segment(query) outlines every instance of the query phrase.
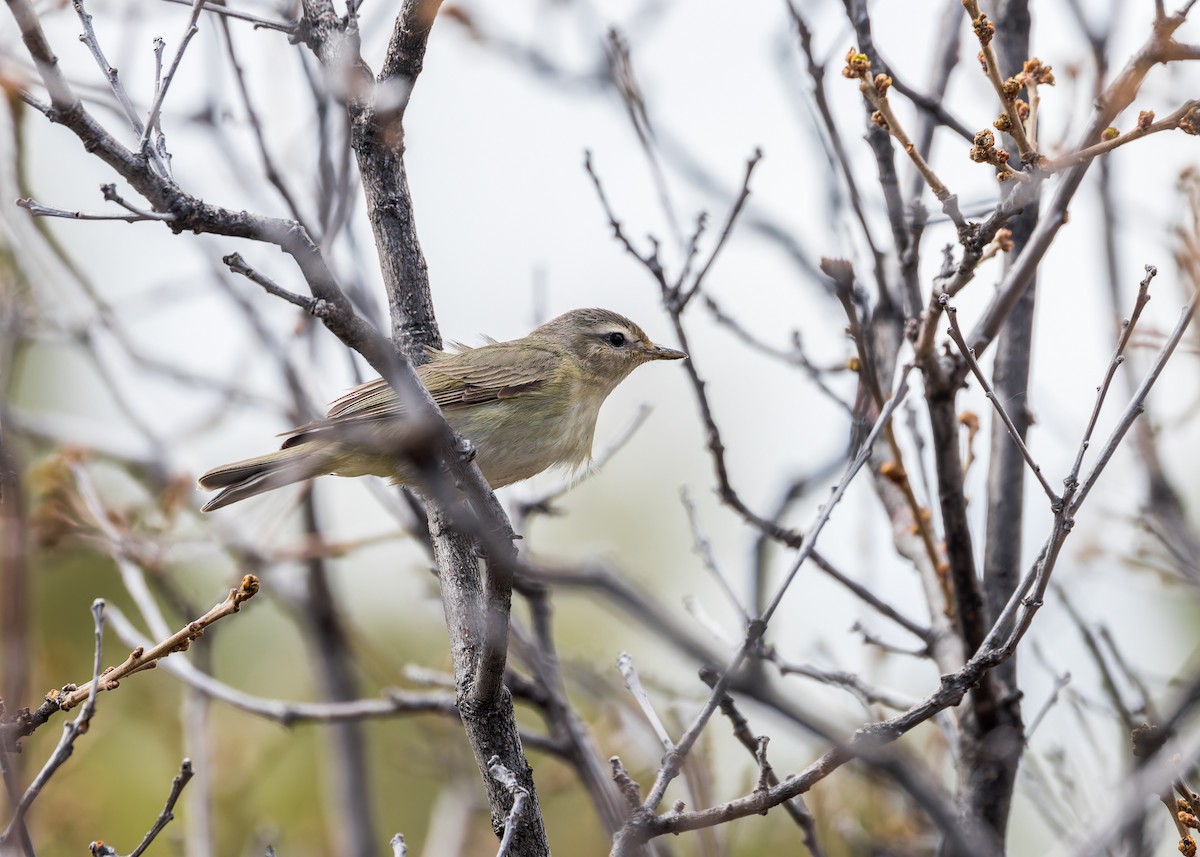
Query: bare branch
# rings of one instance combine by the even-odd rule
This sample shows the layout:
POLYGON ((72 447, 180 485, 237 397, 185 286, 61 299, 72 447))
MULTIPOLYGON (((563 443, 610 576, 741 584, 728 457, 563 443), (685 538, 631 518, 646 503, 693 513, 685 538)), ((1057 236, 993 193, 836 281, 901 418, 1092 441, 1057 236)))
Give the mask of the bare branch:
POLYGON ((851 481, 867 460, 871 446, 908 391, 907 379, 912 367, 907 367, 900 374, 896 387, 859 452, 848 465, 844 475, 804 536, 801 547, 790 569, 771 600, 758 619, 751 623, 745 641, 723 671, 719 681, 698 715, 671 751, 660 768, 653 787, 643 804, 644 811, 651 812, 660 804, 668 784, 678 775, 684 760, 716 709, 721 694, 726 693, 733 676, 765 632, 767 626, 804 561, 808 558, 814 548, 816 540, 851 481))
POLYGON ((673 311, 681 313, 688 303, 700 290, 707 274, 727 240, 738 217, 750 195, 750 181, 754 171, 763 156, 761 149, 757 149, 747 162, 741 188, 731 208, 719 237, 704 265, 697 274, 691 285, 680 292, 682 281, 675 288, 673 311))
MULTIPOLYGON (((253 23, 256 29, 268 29, 294 35, 298 28, 297 23, 286 21, 278 21, 264 18, 225 6, 211 5, 206 4, 203 11, 253 23)), ((193 5, 192 0, 165 0, 163 1, 191 7, 193 5)))
POLYGON ((1125 361, 1124 353, 1143 310, 1150 298, 1148 290, 1153 279, 1157 274, 1157 267, 1147 264, 1145 278, 1141 281, 1133 309, 1129 317, 1122 322, 1122 328, 1114 352, 1102 381, 1097 390, 1097 396, 1071 470, 1067 478, 1072 483, 1077 481, 1081 470, 1083 459, 1090 445, 1092 436, 1102 408, 1116 371, 1125 361))
POLYGON ((1144 410, 1144 402, 1190 323, 1196 309, 1198 293, 1194 289, 1191 297, 1181 312, 1177 324, 1119 420, 1102 449, 1096 462, 1087 476, 1083 479, 1070 503, 1070 510, 1073 515, 1088 495, 1133 423, 1144 410))
MULTIPOLYGON (((724 694, 719 703, 722 712, 730 722, 735 736, 742 745, 755 756, 760 768, 760 781, 755 793, 765 792, 769 787, 779 786, 780 779, 766 759, 764 746, 760 754, 760 742, 766 739, 754 735, 746 719, 738 708, 732 696, 724 694)), ((811 857, 825 857, 818 839, 815 820, 801 797, 797 795, 783 803, 784 809, 802 830, 806 846, 809 850, 811 857)), ((717 682, 717 676, 713 670, 701 670, 701 679, 711 687, 717 682)))
POLYGON ((977 378, 984 393, 996 410, 1010 436, 1046 493, 1052 507, 1061 503, 1061 499, 1051 487, 1041 468, 1033 458, 1019 431, 984 375, 982 369, 975 358, 974 352, 966 343, 957 320, 957 308, 948 303, 948 296, 944 296, 943 304, 950 326, 946 332, 959 348, 971 371, 977 378))
POLYGON ((72 754, 76 740, 87 731, 96 708, 96 699, 100 684, 102 657, 105 602, 96 598, 91 607, 94 625, 94 652, 92 678, 82 689, 81 700, 85 703, 74 720, 64 724, 63 734, 55 749, 28 787, 17 804, 8 825, 0 836, 0 849, 4 846, 14 834, 22 830, 25 816, 49 780, 72 754))
POLYGON ((51 207, 28 198, 22 198, 15 201, 18 206, 27 210, 34 216, 55 217, 69 219, 91 221, 122 221, 128 223, 148 221, 170 222, 175 219, 173 214, 138 210, 125 206, 131 213, 127 214, 109 213, 89 213, 76 210, 74 211, 51 207))
POLYGON ((192 12, 175 54, 156 92, 145 127, 142 132, 138 146, 138 151, 147 152, 151 145, 150 135, 158 130, 163 103, 190 41, 198 31, 198 22, 206 4, 206 0, 193 0, 192 12))
POLYGON ((129 857, 140 857, 149 847, 161 832, 174 818, 174 807, 183 790, 194 775, 191 760, 186 758, 181 763, 180 772, 173 780, 169 794, 163 809, 150 830, 129 857))
POLYGON ((638 704, 661 744, 667 752, 671 752, 675 746, 670 737, 665 726, 660 719, 641 682, 631 656, 623 651, 617 659, 617 666, 623 677, 626 686, 638 704))

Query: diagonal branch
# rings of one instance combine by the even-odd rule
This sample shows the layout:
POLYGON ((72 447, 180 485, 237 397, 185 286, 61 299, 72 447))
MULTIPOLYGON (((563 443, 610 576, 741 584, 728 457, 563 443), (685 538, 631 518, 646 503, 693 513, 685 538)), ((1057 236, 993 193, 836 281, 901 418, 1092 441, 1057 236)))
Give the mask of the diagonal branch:
POLYGON ((959 348, 969 368, 979 382, 984 393, 995 409, 1013 441, 1044 490, 1053 508, 1061 503, 1061 499, 1049 484, 1041 467, 1033 458, 1019 431, 985 376, 975 357, 974 352, 966 343, 957 319, 957 308, 948 303, 948 297, 943 295, 943 307, 947 315, 949 326, 947 333, 959 348))

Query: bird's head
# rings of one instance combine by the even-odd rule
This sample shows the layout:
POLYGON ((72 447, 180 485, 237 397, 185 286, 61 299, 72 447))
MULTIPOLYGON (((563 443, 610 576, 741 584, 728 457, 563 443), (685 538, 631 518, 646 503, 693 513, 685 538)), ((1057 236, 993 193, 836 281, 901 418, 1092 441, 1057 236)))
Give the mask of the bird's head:
POLYGON ((564 348, 579 361, 581 370, 595 385, 606 393, 612 389, 638 366, 650 361, 682 359, 688 357, 684 352, 654 344, 640 327, 626 317, 608 310, 596 308, 570 310, 535 329, 530 336, 543 336, 564 348))

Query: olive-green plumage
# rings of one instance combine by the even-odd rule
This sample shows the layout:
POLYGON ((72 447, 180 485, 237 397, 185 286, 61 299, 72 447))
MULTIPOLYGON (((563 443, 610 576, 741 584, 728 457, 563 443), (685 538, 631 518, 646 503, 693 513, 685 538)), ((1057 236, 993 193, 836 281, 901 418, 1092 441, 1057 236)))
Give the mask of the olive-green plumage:
MULTIPOLYGON (((652 360, 685 358, 685 353, 654 345, 637 325, 621 315, 604 309, 577 309, 553 319, 521 339, 464 349, 456 353, 434 352, 431 361, 416 368, 417 374, 453 428, 474 444, 482 473, 494 489, 522 480, 558 464, 576 468, 589 459, 599 409, 612 390, 636 367, 652 360)), ((391 476, 403 483, 410 481, 403 468, 386 450, 404 448, 407 428, 402 406, 387 381, 378 378, 351 391, 333 403, 325 418, 292 430, 280 450, 215 468, 199 478, 201 487, 222 490, 202 508, 207 512, 284 485, 325 474, 391 476)))

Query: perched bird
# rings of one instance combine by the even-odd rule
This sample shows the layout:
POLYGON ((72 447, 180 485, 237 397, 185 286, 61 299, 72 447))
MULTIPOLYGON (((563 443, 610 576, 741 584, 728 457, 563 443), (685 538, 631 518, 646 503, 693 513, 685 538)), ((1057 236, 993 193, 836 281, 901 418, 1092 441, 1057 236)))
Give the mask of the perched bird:
MULTIPOLYGON (((686 353, 653 344, 641 328, 625 317, 604 309, 589 308, 570 311, 538 327, 524 338, 450 352, 431 352, 431 361, 416 368, 417 374, 453 428, 476 447, 476 461, 493 489, 528 478, 555 465, 578 467, 590 458, 598 412, 605 399, 632 370, 648 361, 683 359, 686 353)), ((408 485, 414 478, 389 450, 403 449, 409 424, 391 386, 382 377, 360 386, 333 402, 325 418, 291 430, 279 451, 217 467, 199 478, 202 488, 221 491, 202 507, 210 511, 281 486, 325 474, 344 476, 380 475, 408 485)))

